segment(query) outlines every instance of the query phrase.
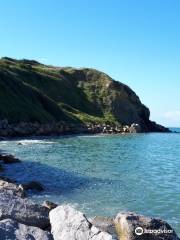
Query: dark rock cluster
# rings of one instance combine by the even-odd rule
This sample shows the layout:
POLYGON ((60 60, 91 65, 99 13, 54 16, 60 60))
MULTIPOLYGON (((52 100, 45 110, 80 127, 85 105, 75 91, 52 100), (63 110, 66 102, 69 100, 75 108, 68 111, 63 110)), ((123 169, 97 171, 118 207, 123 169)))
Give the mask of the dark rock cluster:
MULTIPOLYGON (((24 122, 10 124, 7 119, 3 119, 0 123, 0 135, 2 138, 5 137, 18 137, 29 136, 54 135, 75 134, 95 134, 102 133, 106 134, 129 133, 137 133, 146 132, 146 129, 143 129, 140 124, 134 123, 130 125, 110 124, 94 124, 90 123, 84 124, 70 124, 63 122, 45 124, 24 122)), ((159 125, 159 129, 163 132, 170 132, 167 128, 161 127, 159 125)))

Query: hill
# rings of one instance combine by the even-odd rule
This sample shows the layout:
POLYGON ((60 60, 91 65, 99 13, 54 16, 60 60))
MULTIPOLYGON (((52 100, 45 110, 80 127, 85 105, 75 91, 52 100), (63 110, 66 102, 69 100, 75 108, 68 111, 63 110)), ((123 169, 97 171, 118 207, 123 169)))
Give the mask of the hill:
POLYGON ((124 84, 114 80, 104 73, 94 69, 84 68, 79 69, 68 67, 56 67, 42 64, 33 60, 18 60, 5 57, 0 60, 0 119, 8 121, 8 124, 18 124, 23 122, 30 123, 45 124, 64 123, 68 125, 107 124, 122 126, 134 123, 141 125, 142 131, 169 131, 159 125, 149 120, 150 112, 148 108, 142 104, 138 96, 129 87, 124 84))

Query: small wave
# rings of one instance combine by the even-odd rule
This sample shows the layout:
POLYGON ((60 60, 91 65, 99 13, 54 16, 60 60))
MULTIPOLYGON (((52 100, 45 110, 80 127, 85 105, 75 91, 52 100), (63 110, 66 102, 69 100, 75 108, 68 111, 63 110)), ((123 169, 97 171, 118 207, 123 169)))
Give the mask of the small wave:
POLYGON ((94 134, 92 135, 79 135, 78 138, 92 138, 103 137, 106 135, 104 134, 94 134))
POLYGON ((34 144, 52 144, 56 143, 52 141, 38 140, 19 140, 21 141, 17 141, 17 144, 25 145, 34 144))

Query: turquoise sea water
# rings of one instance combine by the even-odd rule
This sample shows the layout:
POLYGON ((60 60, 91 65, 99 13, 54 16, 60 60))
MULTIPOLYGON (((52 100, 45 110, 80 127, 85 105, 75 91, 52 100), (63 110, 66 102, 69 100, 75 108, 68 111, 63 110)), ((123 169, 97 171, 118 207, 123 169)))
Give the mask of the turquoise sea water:
POLYGON ((44 185, 46 189, 41 195, 36 194, 31 197, 36 201, 41 202, 46 199, 60 203, 69 202, 82 210, 89 216, 99 215, 112 216, 123 210, 128 211, 132 211, 151 216, 160 217, 168 221, 176 230, 180 235, 180 134, 167 133, 151 133, 149 134, 113 135, 75 136, 59 137, 5 141, 0 141, 0 148, 6 152, 11 153, 23 160, 23 164, 17 164, 6 166, 8 170, 7 176, 18 179, 20 182, 32 180, 40 181, 44 185), (23 144, 19 146, 19 141, 23 144))

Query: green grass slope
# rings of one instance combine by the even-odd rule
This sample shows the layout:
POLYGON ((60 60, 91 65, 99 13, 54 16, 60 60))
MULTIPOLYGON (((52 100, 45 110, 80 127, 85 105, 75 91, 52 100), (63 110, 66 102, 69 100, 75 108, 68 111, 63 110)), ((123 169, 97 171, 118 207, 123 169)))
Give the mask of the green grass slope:
POLYGON ((0 119, 7 119, 11 122, 19 122, 21 121, 47 123, 45 122, 68 121, 72 122, 76 120, 71 116, 63 111, 61 107, 55 102, 36 88, 21 80, 17 74, 9 68, 5 67, 2 63, 3 66, 0 66, 0 119))

